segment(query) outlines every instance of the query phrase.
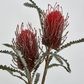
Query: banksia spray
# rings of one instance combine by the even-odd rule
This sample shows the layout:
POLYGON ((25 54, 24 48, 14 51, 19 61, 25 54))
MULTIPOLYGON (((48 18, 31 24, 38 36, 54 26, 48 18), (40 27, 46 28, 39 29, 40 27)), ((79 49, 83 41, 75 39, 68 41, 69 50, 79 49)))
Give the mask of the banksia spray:
MULTIPOLYGON (((53 8, 49 3, 47 11, 45 12, 39 7, 37 5, 34 1, 35 0, 29 0, 29 1, 24 3, 24 4, 26 7, 35 8, 37 11, 39 16, 39 20, 41 25, 42 33, 40 29, 39 28, 39 33, 37 29, 36 28, 37 32, 33 30, 31 25, 29 23, 26 29, 23 24, 23 22, 20 28, 18 24, 15 32, 16 38, 12 40, 12 44, 7 44, 9 43, 2 44, 12 49, 11 51, 9 50, 0 50, 0 53, 3 53, 8 54, 12 56, 12 60, 13 64, 11 64, 11 67, 6 65, 0 65, 0 69, 8 71, 10 74, 16 77, 25 82, 25 84, 35 84, 39 83, 41 84, 45 84, 45 82, 48 70, 53 67, 59 66, 63 67, 66 71, 70 73, 71 72, 70 65, 66 59, 59 55, 61 54, 57 53, 61 51, 61 50, 66 48, 74 44, 75 44, 79 43, 84 42, 84 38, 81 38, 77 40, 73 41, 71 41, 68 43, 63 44, 65 41, 67 37, 66 37, 68 32, 67 31, 64 35, 64 31, 68 25, 68 19, 69 17, 67 13, 66 18, 63 14, 63 11, 61 6, 58 6, 60 5, 56 3, 53 8), (42 75, 42 80, 39 78, 41 78, 39 71, 38 73, 38 68, 39 68, 41 64, 43 64, 44 63, 44 70, 41 75, 42 75), (54 59, 57 61, 52 61, 54 59), (38 36, 38 40, 37 38, 38 36), (43 39, 40 39, 41 38, 43 39), (40 79, 40 82, 39 80, 40 79)), ((33 12, 32 14, 34 14, 33 12)))

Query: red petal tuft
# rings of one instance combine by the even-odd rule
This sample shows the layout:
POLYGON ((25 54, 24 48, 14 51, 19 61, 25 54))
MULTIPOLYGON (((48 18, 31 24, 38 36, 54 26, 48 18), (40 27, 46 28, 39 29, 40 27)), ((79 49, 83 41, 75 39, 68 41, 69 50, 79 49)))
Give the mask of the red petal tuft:
MULTIPOLYGON (((20 50, 23 56, 23 57, 25 60, 27 64, 29 71, 33 71, 32 70, 34 67, 37 56, 38 50, 37 46, 36 37, 34 33, 28 29, 23 30, 23 28, 19 34, 18 32, 18 35, 16 37, 16 45, 18 50, 20 50)), ((18 62, 17 60, 18 68, 23 69, 24 67, 20 60, 18 59, 17 58, 18 62)))
MULTIPOLYGON (((60 11, 58 10, 54 10, 50 12, 50 9, 47 15, 46 13, 46 15, 44 19, 44 30, 42 39, 42 43, 47 46, 52 48, 55 49, 59 48, 61 44, 62 35, 64 27, 64 21, 65 23, 64 17, 60 11)), ((53 7, 53 9, 54 9, 54 8, 53 7)))

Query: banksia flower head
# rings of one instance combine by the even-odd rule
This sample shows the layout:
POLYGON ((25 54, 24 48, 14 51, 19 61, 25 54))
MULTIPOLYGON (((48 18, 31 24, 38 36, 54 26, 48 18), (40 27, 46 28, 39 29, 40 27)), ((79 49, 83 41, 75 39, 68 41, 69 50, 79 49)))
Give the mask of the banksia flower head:
MULTIPOLYGON (((24 58, 28 68, 30 72, 31 72, 35 65, 35 62, 38 57, 38 49, 37 45, 36 34, 35 35, 34 31, 32 31, 30 27, 31 27, 29 24, 29 28, 23 29, 24 28, 23 25, 23 23, 20 30, 19 31, 19 27, 18 25, 15 33, 16 35, 16 48, 20 51, 21 51, 22 56, 23 54, 23 58, 24 58)), ((19 58, 17 58, 17 64, 19 69, 23 70, 24 68, 24 66, 19 58)))
POLYGON ((55 5, 53 8, 49 3, 47 11, 46 12, 45 14, 44 12, 44 18, 43 22, 44 26, 43 32, 42 43, 47 46, 51 48, 56 49, 60 47, 62 41, 62 37, 63 31, 68 25, 67 18, 68 20, 68 14, 64 20, 64 17, 62 13, 62 7, 58 6, 60 5, 55 4, 55 5))

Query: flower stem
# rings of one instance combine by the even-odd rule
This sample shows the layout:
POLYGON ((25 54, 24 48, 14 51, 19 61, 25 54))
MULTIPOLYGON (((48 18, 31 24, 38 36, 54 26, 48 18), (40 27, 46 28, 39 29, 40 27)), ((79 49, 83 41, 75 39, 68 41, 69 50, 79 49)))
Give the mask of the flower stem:
POLYGON ((45 82, 45 80, 47 73, 47 68, 48 64, 45 60, 45 67, 42 80, 42 84, 46 83, 45 82))
POLYGON ((28 81, 28 84, 32 84, 31 76, 31 72, 30 74, 27 68, 26 69, 26 73, 28 81))
MULTIPOLYGON (((49 53, 45 59, 45 66, 42 79, 42 83, 40 84, 44 84, 45 82, 46 77, 48 68, 49 62, 50 64, 50 60, 49 53)), ((48 54, 50 51, 50 47, 48 50, 48 54)))

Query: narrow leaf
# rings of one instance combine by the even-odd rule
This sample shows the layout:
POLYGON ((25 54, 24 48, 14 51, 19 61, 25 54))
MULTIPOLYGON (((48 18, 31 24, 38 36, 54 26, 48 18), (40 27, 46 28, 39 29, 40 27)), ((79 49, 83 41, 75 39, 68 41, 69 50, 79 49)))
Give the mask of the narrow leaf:
POLYGON ((33 7, 31 8, 35 7, 34 8, 36 7, 34 5, 27 2, 26 3, 25 1, 24 6, 29 7, 33 7))
POLYGON ((4 46, 12 48, 14 46, 12 45, 7 43, 2 45, 4 45, 4 46))

